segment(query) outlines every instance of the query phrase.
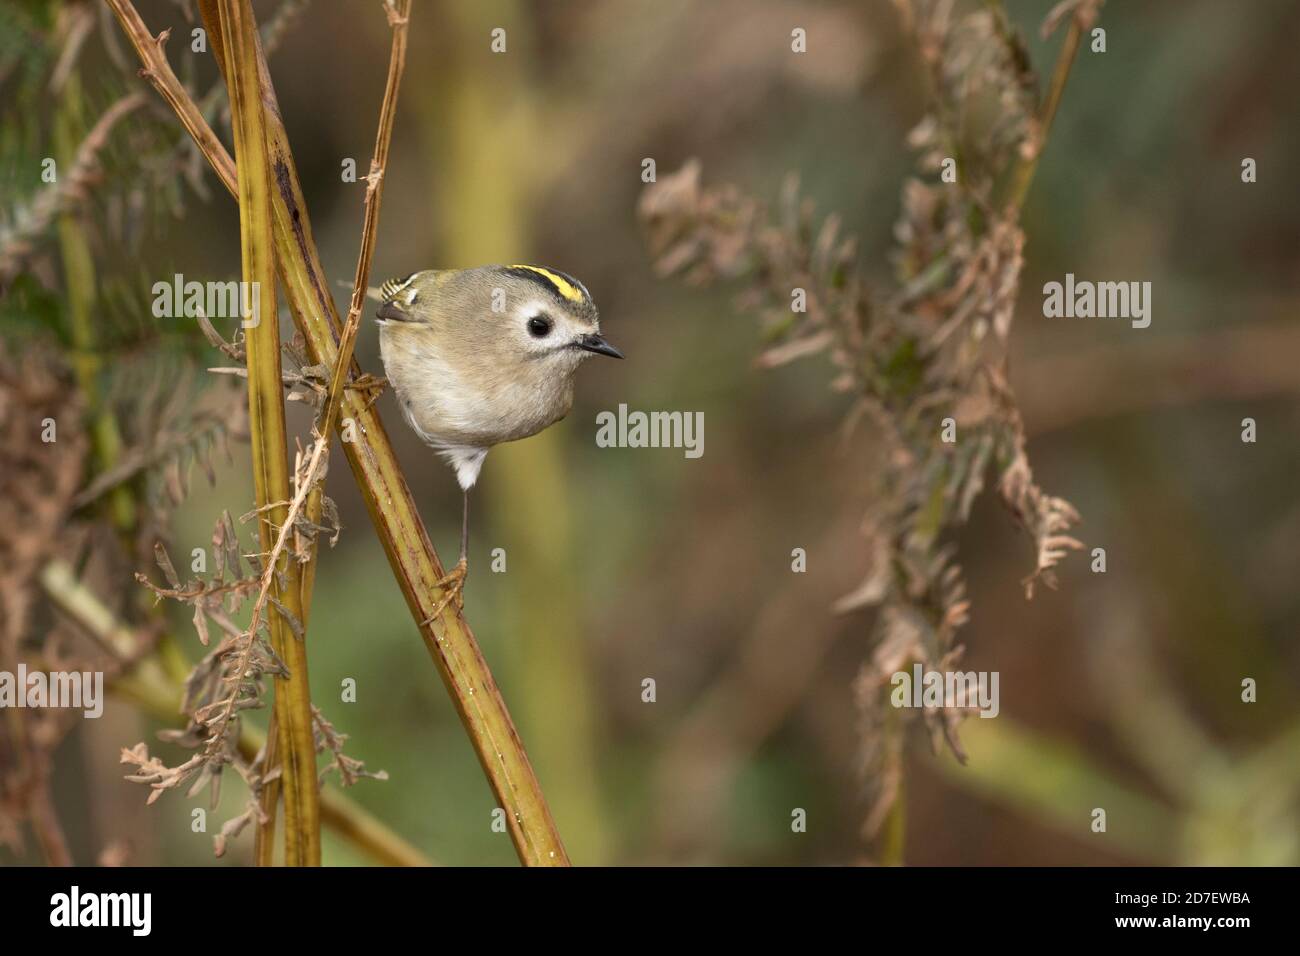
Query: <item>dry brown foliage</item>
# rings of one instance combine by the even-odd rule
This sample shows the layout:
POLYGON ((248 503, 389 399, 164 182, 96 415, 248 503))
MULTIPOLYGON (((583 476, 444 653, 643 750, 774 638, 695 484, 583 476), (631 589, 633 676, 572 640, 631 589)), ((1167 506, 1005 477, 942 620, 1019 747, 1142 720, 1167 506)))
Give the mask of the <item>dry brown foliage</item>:
MULTIPOLYGON (((903 184, 891 289, 872 288, 859 264, 855 239, 842 235, 839 216, 818 218, 791 175, 773 209, 733 186, 705 187, 696 161, 647 188, 639 206, 658 273, 701 285, 730 279, 744 283, 737 307, 760 315, 768 344, 756 363, 766 369, 815 355, 826 355, 833 369, 832 388, 851 397, 848 426, 870 419, 880 466, 863 479, 871 503, 863 521, 865 574, 862 584, 836 604, 838 612, 878 607, 871 653, 857 680, 869 806, 864 830, 875 834, 892 805, 901 777, 900 721, 893 721, 886 696, 892 676, 919 661, 926 670, 951 670, 964 650, 955 640, 970 607, 952 539, 993 470, 999 497, 1033 540, 1035 559, 1023 587, 1030 598, 1038 581, 1054 587, 1056 564, 1080 544, 1068 531, 1080 518, 1068 501, 1045 494, 1033 480, 1021 417, 1006 378, 1007 342, 1018 296, 1024 244, 1015 189, 1041 153, 1046 124, 1038 111, 1037 85, 1021 42, 998 7, 900 0, 900 8, 930 82, 931 108, 908 137, 917 155, 917 175, 903 184), (957 159, 957 182, 944 182, 939 175, 945 158, 957 159), (957 441, 942 440, 945 419, 955 426, 957 441)), ((945 742, 959 759, 965 758, 955 729, 969 709, 954 705, 922 711, 934 748, 945 742)), ((1059 18, 1093 5, 1076 3, 1059 18)))

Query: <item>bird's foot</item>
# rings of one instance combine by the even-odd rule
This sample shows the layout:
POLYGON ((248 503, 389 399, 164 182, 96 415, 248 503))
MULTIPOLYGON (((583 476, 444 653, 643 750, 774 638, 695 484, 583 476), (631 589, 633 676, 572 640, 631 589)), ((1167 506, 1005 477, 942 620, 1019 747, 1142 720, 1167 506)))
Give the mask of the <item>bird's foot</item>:
POLYGON ((347 383, 347 388, 361 393, 367 410, 374 404, 389 384, 387 378, 378 378, 369 373, 363 373, 347 383))
POLYGON ((467 560, 462 557, 458 563, 442 578, 435 582, 435 586, 443 592, 433 612, 428 619, 423 622, 421 626, 426 626, 439 617, 450 603, 454 601, 458 611, 463 610, 463 589, 467 573, 467 560))

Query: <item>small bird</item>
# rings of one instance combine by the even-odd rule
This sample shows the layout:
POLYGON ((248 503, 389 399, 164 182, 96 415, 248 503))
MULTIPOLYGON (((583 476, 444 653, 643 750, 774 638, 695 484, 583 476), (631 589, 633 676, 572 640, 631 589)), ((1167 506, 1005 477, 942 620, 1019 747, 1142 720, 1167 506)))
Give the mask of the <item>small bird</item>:
POLYGON ((458 563, 437 585, 446 589, 430 620, 438 616, 453 597, 460 608, 467 567, 469 491, 475 483, 488 451, 495 445, 532 436, 565 417, 573 405, 575 372, 591 355, 625 356, 601 336, 597 311, 585 286, 567 273, 532 265, 492 265, 469 269, 422 271, 381 284, 376 314, 382 362, 405 418, 418 435, 453 466, 463 494, 461 549, 458 563))

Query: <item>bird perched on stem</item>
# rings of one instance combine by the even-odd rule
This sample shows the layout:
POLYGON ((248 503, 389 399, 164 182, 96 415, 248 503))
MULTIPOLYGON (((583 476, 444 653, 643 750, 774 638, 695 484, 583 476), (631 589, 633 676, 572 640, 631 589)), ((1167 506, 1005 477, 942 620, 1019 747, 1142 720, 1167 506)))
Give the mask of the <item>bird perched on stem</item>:
POLYGON ((445 590, 430 620, 438 616, 453 597, 461 607, 468 548, 468 497, 490 448, 498 444, 532 436, 564 417, 572 409, 575 372, 591 355, 624 356, 601 336, 597 311, 584 285, 563 272, 532 265, 495 265, 462 270, 427 270, 381 284, 377 313, 382 363, 406 419, 418 435, 452 465, 463 494, 461 549, 458 563, 437 585, 445 590))

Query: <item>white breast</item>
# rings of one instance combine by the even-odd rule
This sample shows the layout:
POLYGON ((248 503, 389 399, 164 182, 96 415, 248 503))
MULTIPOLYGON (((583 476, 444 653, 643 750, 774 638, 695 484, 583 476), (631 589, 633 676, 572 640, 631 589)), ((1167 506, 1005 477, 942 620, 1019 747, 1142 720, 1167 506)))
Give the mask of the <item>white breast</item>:
POLYGON ((430 337, 408 328, 399 332, 380 326, 381 357, 405 419, 422 440, 439 451, 456 469, 461 486, 468 489, 475 481, 487 449, 499 443, 530 437, 566 415, 573 401, 572 369, 557 369, 529 363, 507 375, 482 363, 460 371, 440 355, 430 337))

